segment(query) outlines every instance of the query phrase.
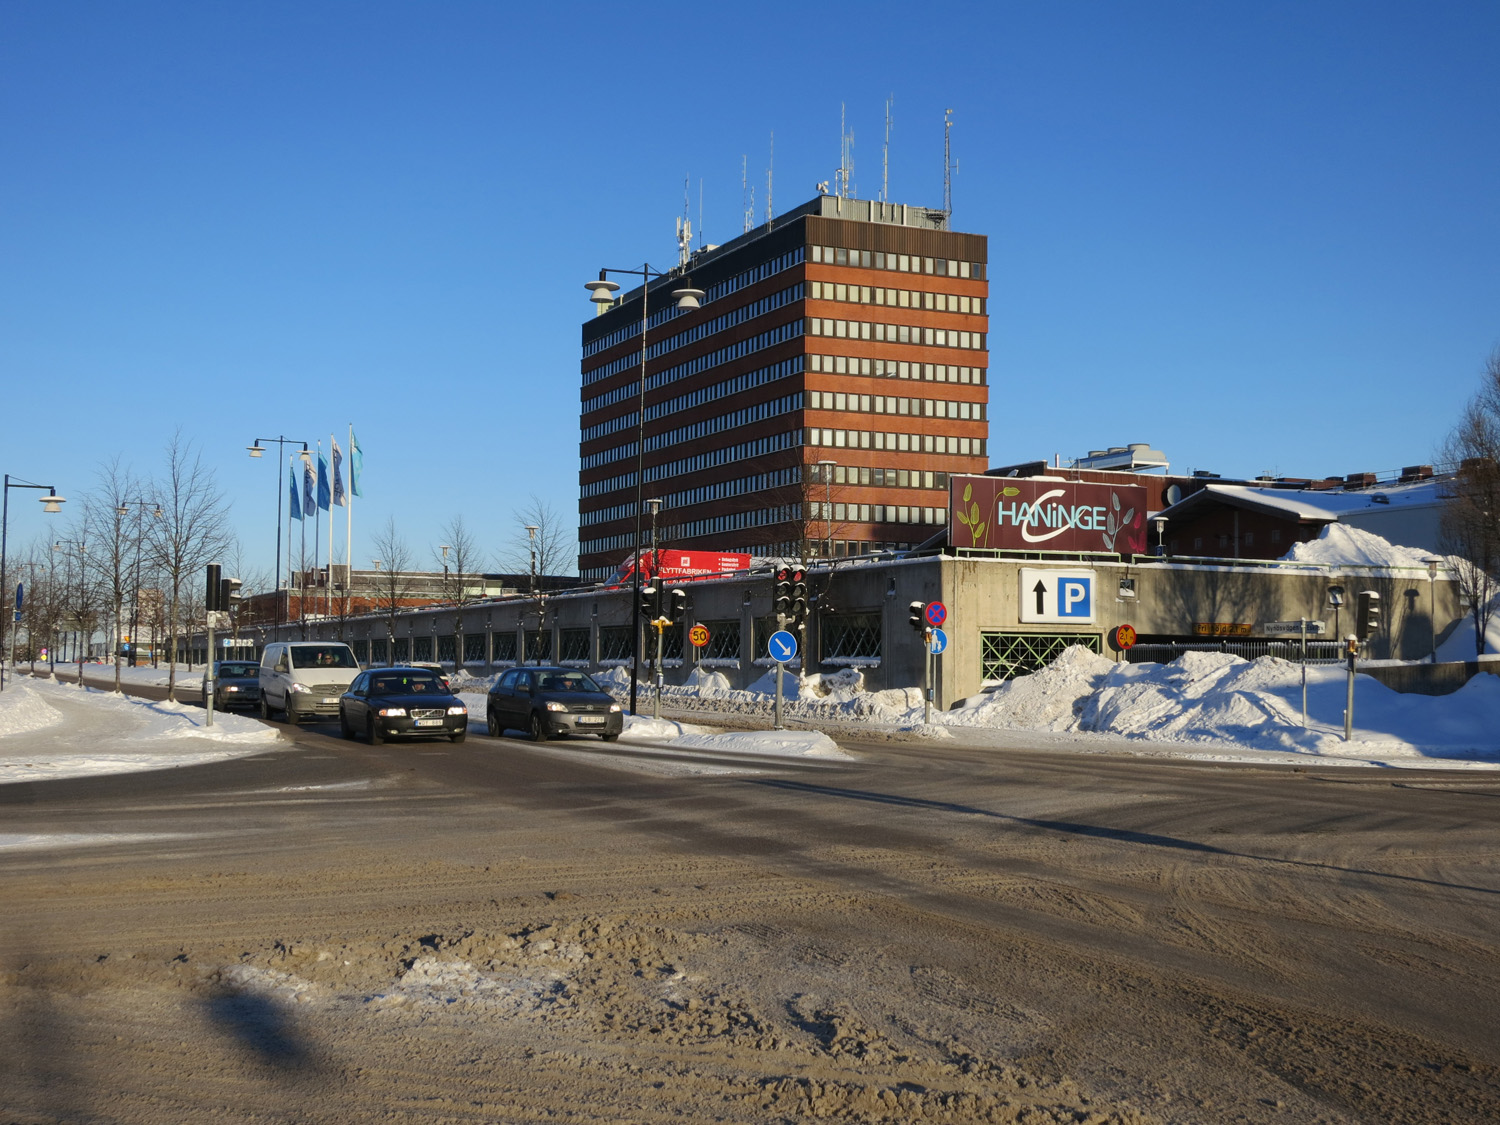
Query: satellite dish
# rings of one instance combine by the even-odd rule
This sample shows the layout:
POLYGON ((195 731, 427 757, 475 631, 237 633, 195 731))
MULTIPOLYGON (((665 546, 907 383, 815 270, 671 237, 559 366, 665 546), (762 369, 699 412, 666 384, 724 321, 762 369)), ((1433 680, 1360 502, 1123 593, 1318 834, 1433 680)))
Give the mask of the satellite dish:
POLYGON ((1165 490, 1165 499, 1168 506, 1176 505, 1181 499, 1181 490, 1179 485, 1172 484, 1165 490))

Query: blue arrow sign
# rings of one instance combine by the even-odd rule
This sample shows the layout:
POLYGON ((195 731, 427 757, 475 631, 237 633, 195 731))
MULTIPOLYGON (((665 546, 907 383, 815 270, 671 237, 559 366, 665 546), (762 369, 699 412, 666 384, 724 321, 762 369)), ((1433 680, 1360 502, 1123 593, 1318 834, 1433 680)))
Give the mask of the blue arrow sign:
POLYGON ((947 648, 948 640, 945 630, 939 628, 932 628, 929 634, 929 652, 934 655, 940 654, 947 648))
POLYGON ((784 630, 779 630, 772 634, 768 641, 768 652, 772 659, 779 663, 785 663, 795 658, 797 651, 797 641, 793 634, 784 630))

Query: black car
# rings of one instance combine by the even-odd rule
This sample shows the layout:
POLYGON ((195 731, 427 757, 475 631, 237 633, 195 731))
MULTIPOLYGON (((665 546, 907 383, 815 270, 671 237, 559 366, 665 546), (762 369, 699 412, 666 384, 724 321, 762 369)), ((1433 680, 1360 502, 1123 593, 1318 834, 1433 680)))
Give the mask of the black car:
POLYGON ((343 736, 350 739, 363 732, 372 745, 379 745, 388 737, 446 737, 456 743, 464 741, 467 730, 467 708, 461 700, 451 694, 443 680, 428 669, 407 667, 373 668, 359 674, 339 700, 339 720, 343 736))
POLYGON ((497 738, 507 729, 527 730, 537 742, 567 734, 596 734, 606 741, 616 741, 623 729, 622 707, 589 676, 580 670, 558 667, 523 667, 506 671, 489 691, 487 702, 488 733, 497 738))
POLYGON ((215 682, 214 700, 216 709, 227 711, 236 706, 257 707, 260 698, 259 675, 259 664, 254 661, 225 660, 215 662, 213 674, 215 682))

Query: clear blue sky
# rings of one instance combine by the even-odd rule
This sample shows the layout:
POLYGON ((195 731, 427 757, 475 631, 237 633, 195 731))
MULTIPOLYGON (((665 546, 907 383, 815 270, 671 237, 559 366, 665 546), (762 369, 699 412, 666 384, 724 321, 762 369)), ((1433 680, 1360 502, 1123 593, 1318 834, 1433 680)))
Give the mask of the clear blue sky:
MULTIPOLYGON (((694 224, 714 243, 742 230, 741 155, 763 210, 768 144, 774 130, 776 210, 806 201, 837 166, 840 103, 856 136, 854 185, 862 197, 879 194, 885 97, 895 95, 889 192, 897 202, 942 204, 942 111, 953 108, 955 227, 991 238, 992 461, 998 463, 1144 440, 1166 451, 1176 470, 1314 475, 1390 469, 1431 459, 1500 336, 1500 3, 1010 3, 923 5, 528 5, 468 2, 133 3, 7 0, 0 4, 0 470, 82 494, 100 461, 119 452, 145 474, 178 425, 216 469, 250 560, 269 569, 275 520, 275 464, 244 455, 254 436, 324 439, 353 423, 365 449, 365 499, 357 510, 355 562, 369 558, 367 534, 395 513, 413 549, 425 557, 447 518, 462 512, 488 554, 515 545, 517 506, 534 493, 571 522, 576 510, 579 325, 591 313, 582 284, 602 266, 671 265, 687 176, 694 224)), ((13 543, 47 533, 38 506, 13 492, 13 543)))

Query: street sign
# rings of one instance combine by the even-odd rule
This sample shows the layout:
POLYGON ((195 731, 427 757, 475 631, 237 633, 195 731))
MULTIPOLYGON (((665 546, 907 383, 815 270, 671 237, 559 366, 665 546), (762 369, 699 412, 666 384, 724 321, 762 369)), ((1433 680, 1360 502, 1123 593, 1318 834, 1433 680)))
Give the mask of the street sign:
POLYGON ((947 634, 943 629, 935 627, 929 632, 928 645, 929 652, 933 655, 939 655, 946 649, 948 642, 947 634))
POLYGON ((785 630, 779 630, 772 634, 768 641, 768 652, 772 659, 779 663, 785 663, 793 659, 797 654, 797 640, 793 634, 785 630))
POLYGON ((707 645, 710 639, 710 632, 707 627, 701 624, 695 624, 689 631, 689 641, 696 647, 701 648, 707 645))
POLYGON ((1280 635, 1301 636, 1305 624, 1305 630, 1308 635, 1322 635, 1325 631, 1325 623, 1320 620, 1308 620, 1304 622, 1296 621, 1268 622, 1260 626, 1259 632, 1266 635, 1280 635))
POLYGON ((1045 568, 1020 568, 1019 573, 1019 620, 1023 623, 1060 623, 1077 624, 1095 622, 1095 573, 1091 570, 1069 570, 1045 568))
POLYGON ((1137 643, 1137 633, 1133 626, 1123 623, 1114 630, 1113 644, 1120 651, 1127 651, 1137 643))
POLYGON ((946 621, 947 613, 945 605, 940 601, 932 601, 926 606, 924 616, 928 624, 934 628, 941 626, 946 621))

